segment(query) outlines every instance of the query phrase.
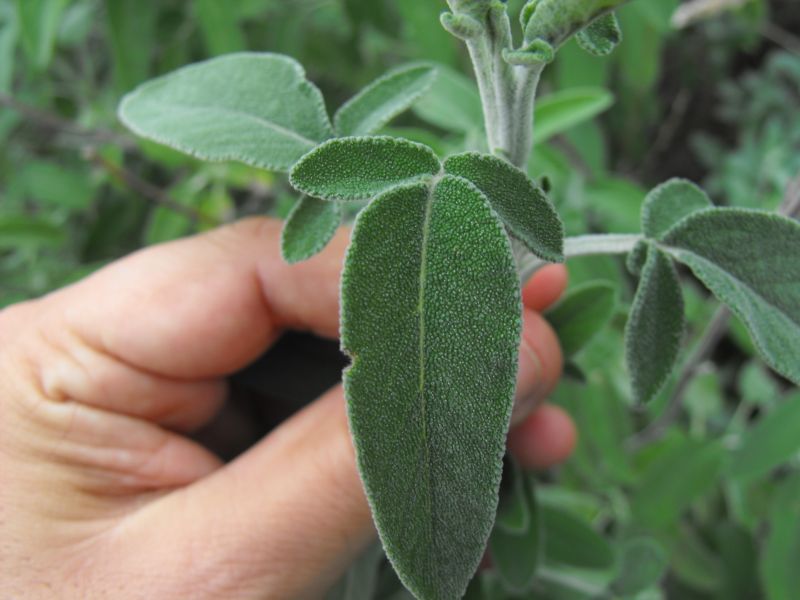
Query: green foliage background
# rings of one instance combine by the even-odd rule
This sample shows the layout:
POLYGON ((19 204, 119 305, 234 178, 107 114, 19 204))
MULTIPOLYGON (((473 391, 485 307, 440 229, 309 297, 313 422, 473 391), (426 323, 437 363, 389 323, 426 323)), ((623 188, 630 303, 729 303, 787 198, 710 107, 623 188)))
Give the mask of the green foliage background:
MULTIPOLYGON (((248 214, 287 215, 297 199, 283 176, 235 164, 205 164, 129 135, 115 119, 121 96, 145 80, 203 58, 245 49, 285 53, 299 60, 335 107, 385 71, 408 60, 432 60, 450 67, 413 111, 384 130, 428 144, 441 154, 480 149, 480 118, 463 49, 437 22, 444 1, 413 0, 0 0, 0 306, 42 295, 140 247, 187 235, 248 214)), ((583 258, 570 262, 571 286, 580 288, 576 304, 592 305, 591 290, 607 306, 609 285, 616 291, 617 308, 603 312, 610 323, 583 346, 572 339, 568 377, 552 398, 575 417, 582 437, 575 455, 564 467, 539 477, 536 495, 545 515, 562 510, 544 523, 561 544, 545 544, 534 598, 626 597, 790 600, 800 596, 800 393, 762 365, 738 321, 732 320, 699 363, 693 360, 718 306, 682 269, 688 323, 681 358, 691 380, 675 375, 656 401, 645 407, 634 404, 623 356, 624 317, 630 309, 635 282, 617 258, 583 258), (629 579, 650 569, 655 573, 640 586, 629 579)), ((625 39, 613 55, 596 59, 569 42, 547 73, 537 114, 539 126, 529 174, 545 183, 566 224, 567 234, 638 231, 640 209, 647 189, 669 177, 683 176, 703 184, 718 206, 776 209, 800 171, 800 16, 792 0, 754 1, 679 32, 669 25, 678 0, 636 0, 618 12, 625 39)), ((403 598, 386 564, 372 551, 336 593, 345 598, 403 598)), ((509 598, 490 570, 475 597, 509 598)))

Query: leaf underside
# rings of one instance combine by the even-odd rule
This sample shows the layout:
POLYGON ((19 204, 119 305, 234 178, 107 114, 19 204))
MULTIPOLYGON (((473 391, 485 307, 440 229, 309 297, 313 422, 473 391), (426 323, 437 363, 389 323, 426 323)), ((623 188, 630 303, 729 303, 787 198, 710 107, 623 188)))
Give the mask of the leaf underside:
POLYGON ((286 172, 300 157, 333 134, 321 94, 317 88, 306 79, 302 67, 291 58, 269 53, 236 53, 189 66, 143 84, 124 98, 119 109, 119 116, 125 125, 138 135, 205 160, 218 161, 234 160, 258 167, 286 172))
POLYGON ((399 138, 383 136, 335 138, 317 147, 302 158, 291 171, 290 182, 297 190, 312 196, 329 200, 351 200, 368 199, 396 186, 411 183, 424 177, 431 177, 440 171, 440 163, 434 152, 427 146, 399 138))
POLYGON ((483 192, 492 207, 498 214, 508 228, 512 235, 524 243, 527 248, 538 257, 551 262, 560 262, 564 261, 563 250, 564 229, 560 218, 542 190, 521 171, 504 160, 490 155, 469 152, 452 156, 445 161, 444 166, 446 172, 465 178, 483 192))
POLYGON ((498 219, 477 189, 458 177, 444 176, 432 189, 422 184, 394 189, 377 198, 358 216, 342 278, 342 345, 353 361, 344 378, 350 422, 360 471, 386 553, 404 584, 420 599, 460 598, 479 564, 494 520, 516 375, 516 356, 521 330, 519 285, 508 239, 498 219))
POLYGON ((408 108, 424 93, 429 89, 436 76, 435 68, 430 65, 411 65, 398 68, 386 74, 365 88, 341 107, 333 118, 337 136, 360 136, 374 133, 396 116, 408 108))
POLYGON ((284 260, 291 264, 303 261, 315 255, 325 247, 334 235, 341 222, 341 207, 337 204, 304 195, 297 203, 289 215, 284 225, 281 236, 281 250, 284 260))
POLYGON ((658 393, 670 374, 677 359, 684 328, 684 308, 679 279, 671 259, 663 251, 651 246, 648 250, 637 291, 633 303, 625 332, 625 353, 635 399, 639 402, 647 402, 658 393))
POLYGON ((655 239, 661 239, 667 231, 684 218, 697 211, 714 207, 704 191, 692 182, 681 179, 672 179, 653 189, 647 196, 642 207, 642 231, 648 237, 655 239))
POLYGON ((761 355, 773 369, 800 385, 800 266, 800 223, 774 214, 742 209, 716 208, 698 212, 684 219, 662 238, 666 249, 674 258, 688 266, 703 283, 743 321, 761 355))

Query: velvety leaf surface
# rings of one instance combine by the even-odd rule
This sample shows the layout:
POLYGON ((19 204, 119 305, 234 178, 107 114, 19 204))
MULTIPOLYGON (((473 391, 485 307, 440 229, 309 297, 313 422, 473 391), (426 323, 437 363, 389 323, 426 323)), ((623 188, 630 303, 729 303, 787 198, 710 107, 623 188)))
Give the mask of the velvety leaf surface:
POLYGON ((747 430, 742 437, 741 444, 732 454, 730 463, 729 476, 734 479, 749 480, 766 475, 773 469, 785 462, 800 450, 800 394, 796 393, 787 398, 774 410, 761 418, 752 428, 747 430))
POLYGON ((521 330, 519 285, 509 241, 503 227, 478 190, 460 178, 445 175, 431 191, 423 184, 394 189, 375 199, 357 218, 342 278, 342 345, 354 362, 344 375, 345 389, 359 468, 386 553, 404 584, 421 599, 460 598, 480 561, 494 521, 516 374, 516 356, 521 330))
POLYGON ((600 331, 605 327, 614 314, 616 307, 616 289, 611 283, 603 281, 586 283, 571 289, 555 307, 546 313, 546 317, 558 335, 565 358, 570 358, 578 352, 600 331))
POLYGON ((481 190, 508 228, 512 235, 522 241, 529 250, 542 259, 554 262, 563 262, 563 246, 564 230, 563 225, 557 213, 543 191, 520 170, 498 157, 471 152, 450 156, 443 164, 446 172, 465 178, 481 190))
POLYGON ((625 331, 625 345, 626 361, 631 378, 634 397, 639 402, 646 402, 657 394, 666 381, 676 362, 684 329, 684 307, 679 278, 670 257, 652 246, 648 251, 625 331))
POLYGON ((410 107, 419 97, 429 89, 436 76, 436 70, 430 65, 407 65, 389 72, 365 88, 341 107, 334 117, 335 132, 341 136, 353 136, 366 135, 376 132, 393 118, 410 107))
POLYGON ((544 533, 544 554, 546 561, 588 569, 604 569, 612 566, 614 559, 613 553, 609 543, 586 522, 566 511, 550 506, 541 506, 540 511, 544 533))
POLYGON ((259 167, 276 170, 288 170, 301 156, 332 135, 332 131, 319 90, 306 79, 302 67, 291 58, 274 54, 238 53, 217 58, 183 68, 142 85, 123 99, 119 109, 119 115, 124 124, 137 134, 205 160, 235 160, 259 167))
POLYGON ((335 138, 319 146, 302 158, 291 171, 290 182, 296 189, 309 195, 329 200, 347 200, 368 199, 392 187, 413 182, 427 176, 432 176, 438 173, 441 167, 438 159, 431 149, 421 144, 402 139, 383 136, 335 138))
POLYGON ((493 566, 506 590, 517 593, 527 592, 533 584, 542 551, 543 541, 539 514, 532 479, 519 477, 523 484, 521 488, 523 501, 530 516, 526 525, 521 531, 510 531, 496 522, 489 541, 489 549, 493 566))
POLYGON ((341 222, 341 210, 338 204, 310 197, 305 195, 297 203, 288 217, 283 228, 281 238, 281 251, 284 259, 289 263, 295 263, 308 259, 322 250, 332 238, 341 222))
POLYGON ((744 322, 761 355, 772 368, 796 383, 800 383, 800 270, 800 223, 774 214, 731 208, 717 208, 699 212, 683 220, 664 236, 667 251, 690 268, 697 277, 744 322))
POLYGON ((668 181, 656 187, 648 194, 642 207, 642 230, 646 236, 655 239, 660 239, 672 227, 687 216, 697 211, 713 207, 711 200, 703 190, 690 181, 676 178, 668 181))
POLYGON ((608 13, 599 17, 593 21, 585 28, 576 34, 576 40, 579 46, 586 51, 595 56, 605 56, 611 53, 622 40, 622 33, 616 16, 612 13, 608 13))

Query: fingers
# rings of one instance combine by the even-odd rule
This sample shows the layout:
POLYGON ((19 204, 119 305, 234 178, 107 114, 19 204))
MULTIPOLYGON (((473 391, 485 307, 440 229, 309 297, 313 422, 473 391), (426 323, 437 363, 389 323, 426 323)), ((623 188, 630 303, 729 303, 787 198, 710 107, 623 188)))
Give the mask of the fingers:
POLYGON ((135 516, 126 526, 131 535, 120 550, 144 556, 143 572, 185 573, 191 565, 191 580, 176 581, 169 597, 219 598, 224 597, 319 598, 374 537, 370 514, 357 472, 347 424, 342 389, 338 387, 287 422, 258 445, 220 471, 194 485, 165 497, 135 516), (158 532, 158 543, 154 543, 153 532, 158 532))
POLYGON ((279 249, 281 222, 269 219, 250 219, 206 234, 141 251, 101 271, 87 280, 55 295, 49 302, 72 330, 90 345, 137 369, 164 377, 206 379, 228 374, 246 365, 263 352, 284 327, 295 327, 326 336, 335 336, 338 329, 339 278, 348 232, 343 229, 320 255, 300 265, 290 266, 283 262, 279 249))
POLYGON ((526 307, 537 312, 542 312, 555 303, 567 287, 568 274, 565 266, 561 264, 551 264, 540 269, 525 285, 522 290, 523 302, 526 307))
POLYGON ((573 451, 577 438, 576 428, 572 420, 564 410, 557 406, 545 404, 539 407, 518 426, 511 430, 508 437, 508 449, 524 469, 533 470, 547 469, 566 460, 573 451))

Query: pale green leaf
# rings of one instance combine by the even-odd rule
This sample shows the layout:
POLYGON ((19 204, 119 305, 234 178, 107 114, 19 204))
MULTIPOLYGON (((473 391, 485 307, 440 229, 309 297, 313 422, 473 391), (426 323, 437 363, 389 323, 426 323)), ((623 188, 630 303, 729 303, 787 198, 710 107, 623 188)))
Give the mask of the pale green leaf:
POLYGON ((702 282, 744 322, 760 354, 773 369, 796 383, 800 383, 800 261, 800 223, 774 214, 731 208, 716 208, 698 212, 684 219, 664 236, 665 249, 678 260, 687 265, 702 282))
POLYGON ((435 153, 427 146, 399 138, 383 136, 353 137, 333 139, 319 146, 302 158, 291 171, 290 182, 297 190, 312 196, 329 200, 349 200, 368 199, 390 188, 436 175, 441 167, 435 153))
POLYGON ((613 13, 606 13, 593 21, 586 27, 576 34, 576 40, 579 46, 586 51, 595 56, 605 56, 611 53, 622 40, 622 32, 618 21, 616 17, 613 13))
POLYGON ((540 511, 542 522, 544 542, 544 556, 546 561, 576 567, 588 569, 606 569, 612 567, 614 560, 614 555, 609 543, 586 522, 580 518, 566 511, 550 506, 541 506, 540 511))
POLYGON ((297 203, 289 215, 284 225, 281 236, 281 250, 283 258, 290 264, 300 262, 312 257, 322 250, 332 238, 341 223, 341 210, 338 204, 310 197, 305 195, 297 203))
POLYGON ((636 294, 634 298, 625 332, 625 347, 626 361, 631 378, 634 397, 639 402, 647 402, 657 394, 665 383, 676 362, 684 330, 684 307, 679 278, 671 260, 665 253, 654 247, 649 247, 636 294))
POLYGON ((446 172, 465 178, 481 190, 507 227, 512 235, 524 243, 529 250, 542 259, 554 262, 563 262, 563 250, 564 228, 559 216, 539 186, 529 179, 525 173, 502 159, 489 155, 470 152, 449 157, 443 165, 446 172))
POLYGON ((786 399, 775 409, 759 419, 755 426, 745 431, 740 445, 732 454, 730 463, 729 476, 734 479, 746 481, 766 475, 771 471, 800 451, 800 394, 794 394, 786 399))
POLYGON ((424 183, 394 189, 375 199, 357 218, 342 278, 342 345, 353 362, 344 377, 350 420, 360 472, 386 553, 404 584, 421 599, 460 598, 480 561, 495 518, 507 429, 511 411, 521 326, 519 285, 509 241, 500 222, 480 192, 464 180, 447 174, 431 190, 424 183))
POLYGON ((522 531, 512 531, 496 523, 489 541, 489 549, 493 566, 506 590, 516 593, 523 593, 529 590, 533 584, 543 547, 543 538, 539 512, 536 501, 533 480, 527 477, 518 477, 521 481, 522 499, 529 517, 522 531))
POLYGON ((676 178, 668 181, 656 187, 648 194, 642 207, 642 230, 645 235, 654 239, 661 239, 666 233, 670 229, 684 218, 697 211, 713 207, 711 201, 703 190, 690 181, 676 178))
POLYGON ((365 88, 341 107, 334 117, 334 123, 337 134, 341 136, 354 136, 373 134, 396 116, 410 107, 424 93, 429 89, 436 77, 436 70, 430 65, 405 65, 386 74, 365 88))
POLYGON ((193 6, 200 31, 204 39, 206 47, 211 55, 217 55, 245 50, 246 43, 238 22, 238 16, 229 3, 212 0, 195 0, 193 6))
POLYGON ((614 98, 610 92, 602 88, 587 88, 572 88, 557 92, 544 97, 537 101, 535 108, 535 115, 534 144, 539 144, 580 124, 593 118, 606 110, 613 104, 614 98))
POLYGON ((234 160, 258 167, 276 170, 287 170, 304 154, 333 134, 319 90, 308 81, 301 66, 291 58, 275 54, 239 53, 224 56, 186 67, 142 85, 123 99, 119 111, 120 119, 135 133, 202 159, 218 161, 234 160))
POLYGON ((58 247, 66 241, 65 230, 44 218, 24 215, 8 214, 0 214, 0 250, 13 250, 25 248, 58 247))
POLYGON ((35 68, 41 70, 46 69, 51 62, 60 20, 63 12, 70 0, 17 0, 16 5, 23 46, 28 57, 35 68))
POLYGON ((546 313, 546 317, 558 335, 564 357, 569 358, 575 355, 599 333, 610 321, 616 309, 617 295, 615 287, 608 281, 591 281, 570 290, 556 306, 546 313))
POLYGON ((652 538, 634 538, 624 542, 620 553, 621 557, 618 563, 616 576, 609 589, 616 594, 627 597, 638 593, 657 583, 663 575, 668 565, 668 557, 664 548, 652 538))
POLYGON ((480 99, 476 85, 473 81, 457 71, 443 65, 436 65, 437 76, 435 81, 428 92, 423 95, 415 104, 413 108, 414 113, 424 120, 445 130, 460 133, 467 133, 483 130, 483 115, 480 99))
POLYGON ((113 60, 113 73, 117 90, 127 91, 147 79, 150 72, 151 52, 157 41, 158 4, 152 0, 145 2, 141 0, 105 0, 104 5, 109 31, 108 39, 113 60), (130 51, 135 47, 137 51, 130 51))
POLYGON ((94 191, 88 172, 76 167, 66 168, 54 162, 42 161, 31 161, 25 165, 19 176, 19 183, 27 196, 36 201, 56 207, 60 207, 75 210, 86 209, 93 199, 94 191))

